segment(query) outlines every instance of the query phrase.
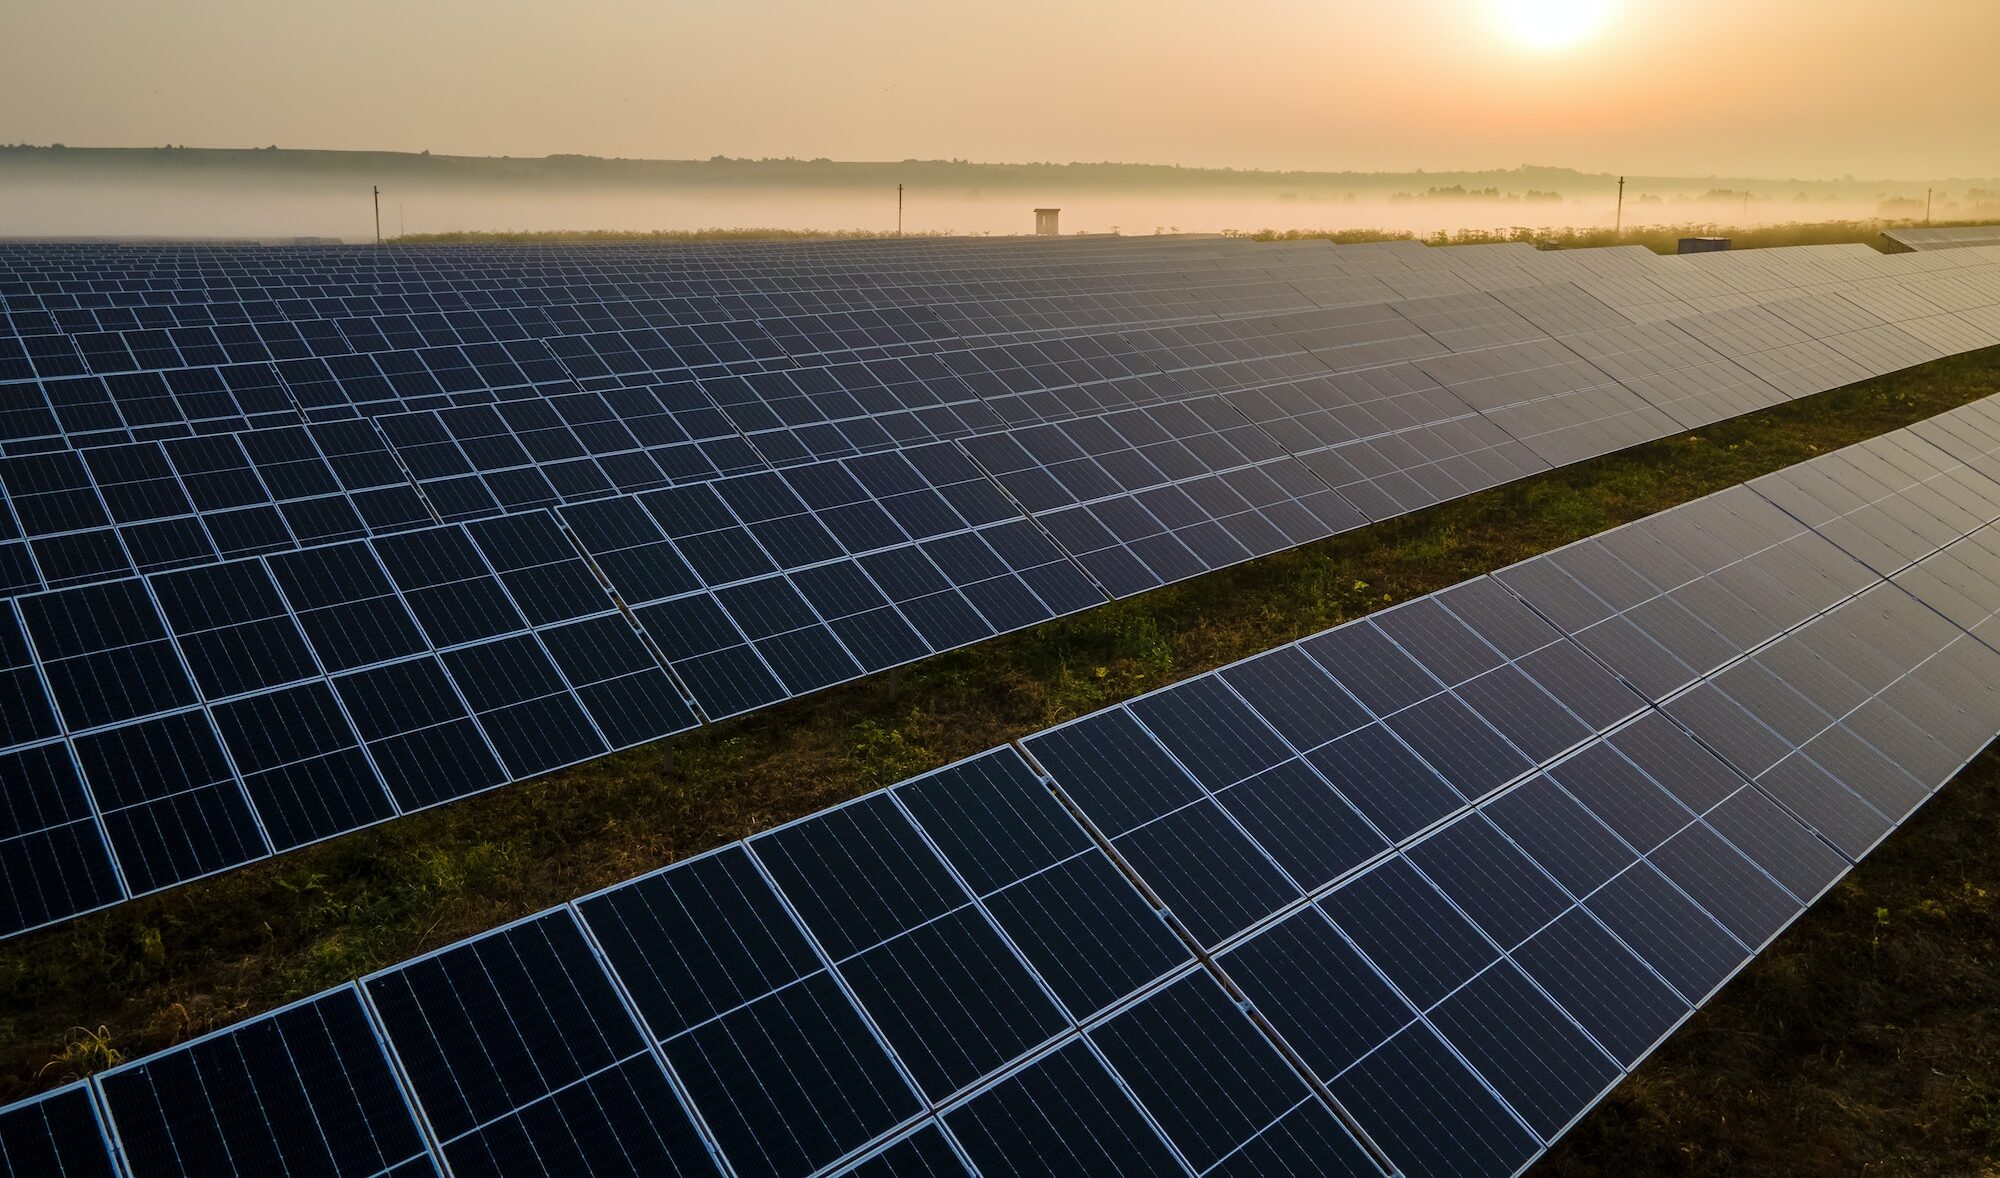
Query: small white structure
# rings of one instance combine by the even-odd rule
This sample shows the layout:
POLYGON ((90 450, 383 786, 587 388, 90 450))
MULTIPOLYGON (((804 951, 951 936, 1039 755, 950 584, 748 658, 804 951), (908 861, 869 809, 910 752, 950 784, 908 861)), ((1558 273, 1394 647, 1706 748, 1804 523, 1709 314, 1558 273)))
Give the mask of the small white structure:
POLYGON ((1035 234, 1042 236, 1054 236, 1059 235, 1058 221, 1060 208, 1038 208, 1034 210, 1035 216, 1035 234))

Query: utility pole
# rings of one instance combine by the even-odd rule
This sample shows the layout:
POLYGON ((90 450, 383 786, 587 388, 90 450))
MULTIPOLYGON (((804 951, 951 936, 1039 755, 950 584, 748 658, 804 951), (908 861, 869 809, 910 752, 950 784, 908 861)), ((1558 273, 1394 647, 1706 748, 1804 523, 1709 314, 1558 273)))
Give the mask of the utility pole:
POLYGON ((1927 187, 1925 224, 1930 226, 1932 213, 1932 200, 1934 189, 1927 187))
POLYGON ((379 186, 373 186, 373 192, 375 229, 375 244, 382 244, 379 193, 379 186))
POLYGON ((399 201, 398 210, 398 218, 399 238, 406 236, 406 230, 404 218, 404 205, 399 201))
POLYGON ((1626 180, 1625 176, 1620 176, 1618 182, 1617 208, 1615 218, 1614 237, 1622 236, 1622 203, 1626 180))
POLYGON ((897 207, 897 237, 900 238, 903 234, 903 219, 904 185, 900 182, 897 187, 898 202, 897 207))

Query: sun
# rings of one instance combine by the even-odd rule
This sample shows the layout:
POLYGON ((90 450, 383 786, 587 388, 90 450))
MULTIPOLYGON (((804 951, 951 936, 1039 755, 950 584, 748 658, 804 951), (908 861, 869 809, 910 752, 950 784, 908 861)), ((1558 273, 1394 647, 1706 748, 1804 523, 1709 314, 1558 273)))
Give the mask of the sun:
POLYGON ((1588 39, 1604 24, 1613 5, 1613 0, 1489 0, 1500 24, 1511 38, 1528 47, 1543 50, 1557 50, 1573 47, 1588 39))

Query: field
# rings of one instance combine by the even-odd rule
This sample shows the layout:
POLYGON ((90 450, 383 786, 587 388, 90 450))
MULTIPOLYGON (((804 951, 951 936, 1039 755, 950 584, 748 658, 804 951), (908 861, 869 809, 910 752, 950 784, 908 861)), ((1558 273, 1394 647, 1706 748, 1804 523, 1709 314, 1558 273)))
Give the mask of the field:
MULTIPOLYGON (((2000 390, 2000 348, 1927 366, 1578 465, 1160 591, 229 873, 0 945, 0 1099, 13 1099, 130 1058, 1044 726, 2000 390)), ((1986 757, 1856 872, 1574 1132, 1544 1165, 1554 1174, 1648 1173, 1978 1173, 2000 1155, 2000 1041, 1993 1023, 2000 758, 1986 757)))
MULTIPOLYGON (((1246 235, 1257 241, 1327 240, 1342 244, 1418 239, 1433 245, 1469 245, 1520 242, 1547 248, 1590 248, 1635 244, 1662 254, 1674 254, 1682 236, 1729 236, 1737 249, 1814 245, 1861 244, 1882 249, 1882 230, 1927 225, 1941 227, 1984 224, 1972 221, 1835 220, 1743 228, 1708 222, 1631 226, 1618 233, 1609 228, 1523 227, 1505 230, 1470 229, 1426 235, 1369 227, 1315 230, 1264 230, 1246 235)), ((875 239, 901 236, 894 233, 862 229, 828 232, 752 227, 643 231, 587 230, 413 233, 392 238, 396 243, 418 245, 491 243, 546 244, 665 244, 688 242, 775 240, 875 239)), ((940 236, 932 233, 913 233, 908 236, 940 236)))

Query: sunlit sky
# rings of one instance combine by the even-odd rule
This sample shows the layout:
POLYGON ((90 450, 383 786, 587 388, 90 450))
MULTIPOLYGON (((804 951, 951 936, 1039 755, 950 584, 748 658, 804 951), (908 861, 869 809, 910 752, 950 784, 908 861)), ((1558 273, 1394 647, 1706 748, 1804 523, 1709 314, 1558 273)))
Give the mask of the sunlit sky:
POLYGON ((1640 173, 1923 178, 2000 175, 2000 0, 1376 0, 572 0, 345 0, 335 5, 266 0, 7 0, 0 9, 0 140, 98 145, 280 146, 526 155, 571 152, 638 157, 825 156, 839 159, 1108 160, 1237 167, 1383 170, 1503 167, 1527 162, 1640 173))

